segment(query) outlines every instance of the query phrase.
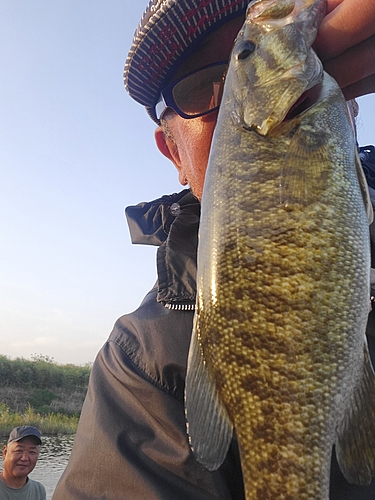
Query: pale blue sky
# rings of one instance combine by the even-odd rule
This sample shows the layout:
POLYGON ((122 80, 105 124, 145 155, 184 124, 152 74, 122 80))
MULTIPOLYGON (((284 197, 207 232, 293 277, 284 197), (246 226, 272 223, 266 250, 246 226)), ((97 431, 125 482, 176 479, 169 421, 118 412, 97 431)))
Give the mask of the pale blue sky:
MULTIPOLYGON (((135 309, 155 280, 155 248, 131 245, 124 214, 126 206, 181 190, 174 168, 156 149, 153 139, 154 124, 140 106, 127 96, 122 84, 122 70, 135 28, 147 1, 107 0, 13 0, 0 3, 0 58, 1 64, 0 97, 0 355, 29 357, 36 353, 51 356, 58 362, 80 364, 93 361, 96 353, 107 338, 117 317, 135 309)), ((361 145, 374 143, 375 95, 360 99, 359 141, 361 145)))

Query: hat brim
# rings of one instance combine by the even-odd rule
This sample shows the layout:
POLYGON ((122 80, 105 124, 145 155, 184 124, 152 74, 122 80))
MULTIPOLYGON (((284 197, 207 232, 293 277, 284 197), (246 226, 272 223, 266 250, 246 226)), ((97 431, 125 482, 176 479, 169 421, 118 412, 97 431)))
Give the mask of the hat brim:
POLYGON ((7 442, 17 442, 23 440, 21 439, 29 438, 33 438, 38 441, 38 444, 41 445, 42 443, 41 438, 33 434, 29 434, 24 436, 23 436, 12 440, 7 442))
POLYGON ((151 117, 157 122, 154 112, 154 106, 165 83, 172 69, 182 62, 195 48, 198 42, 225 22, 240 15, 245 13, 249 0, 152 0, 147 8, 133 39, 133 43, 127 58, 124 70, 124 81, 126 89, 132 98, 146 107, 151 117))

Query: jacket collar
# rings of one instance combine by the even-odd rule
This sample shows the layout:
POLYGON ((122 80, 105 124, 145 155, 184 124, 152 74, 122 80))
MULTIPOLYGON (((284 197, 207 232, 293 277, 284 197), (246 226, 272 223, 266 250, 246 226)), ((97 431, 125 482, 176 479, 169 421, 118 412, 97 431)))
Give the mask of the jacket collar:
POLYGON ((154 245, 159 246, 157 254, 158 288, 157 300, 170 309, 194 309, 196 296, 196 265, 200 208, 200 204, 189 190, 184 190, 179 193, 165 196, 151 202, 141 203, 135 206, 127 207, 125 211, 130 231, 132 243, 154 245))

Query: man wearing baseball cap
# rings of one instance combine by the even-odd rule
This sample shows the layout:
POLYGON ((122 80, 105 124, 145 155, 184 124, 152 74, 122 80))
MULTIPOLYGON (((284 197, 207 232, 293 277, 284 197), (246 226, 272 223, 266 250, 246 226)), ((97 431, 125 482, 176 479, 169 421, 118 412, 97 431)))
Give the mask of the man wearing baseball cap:
POLYGON ((39 430, 35 427, 26 425, 14 428, 10 434, 7 443, 3 448, 2 456, 3 460, 3 470, 0 474, 0 500, 46 500, 46 491, 43 485, 39 482, 32 480, 28 476, 36 466, 42 442, 39 430))
MULTIPOLYGON (((93 367, 89 386, 69 464, 56 489, 53 500, 123 499, 134 500, 242 500, 244 496, 238 450, 234 439, 224 465, 211 473, 199 464, 190 450, 185 428, 184 405, 184 381, 196 296, 196 256, 201 196, 211 141, 220 102, 212 93, 213 83, 222 81, 233 42, 244 20, 248 0, 151 0, 141 20, 125 65, 125 86, 131 97, 143 105, 157 125, 155 136, 158 149, 176 165, 181 184, 189 187, 180 193, 128 208, 126 212, 133 243, 158 245, 157 260, 158 281, 136 311, 119 319, 107 342, 100 351, 93 367), (198 100, 198 94, 208 98, 198 100)), ((330 0, 327 14, 316 41, 316 48, 328 71, 335 75, 348 100, 375 90, 375 73, 374 56, 375 10, 372 0, 330 0)), ((369 500, 375 498, 375 484, 362 488, 348 485, 334 463, 332 475, 331 499, 369 500)))

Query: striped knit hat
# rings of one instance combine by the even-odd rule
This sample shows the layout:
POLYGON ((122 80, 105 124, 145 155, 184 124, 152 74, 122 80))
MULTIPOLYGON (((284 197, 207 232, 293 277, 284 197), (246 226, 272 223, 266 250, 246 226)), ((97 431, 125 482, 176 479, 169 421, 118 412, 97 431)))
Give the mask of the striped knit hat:
POLYGON ((151 0, 145 12, 135 33, 132 45, 126 61, 124 72, 124 81, 126 89, 132 98, 144 105, 153 120, 157 121, 154 112, 154 106, 171 70, 194 51, 195 46, 199 43, 201 39, 229 20, 245 13, 249 0, 151 0))

